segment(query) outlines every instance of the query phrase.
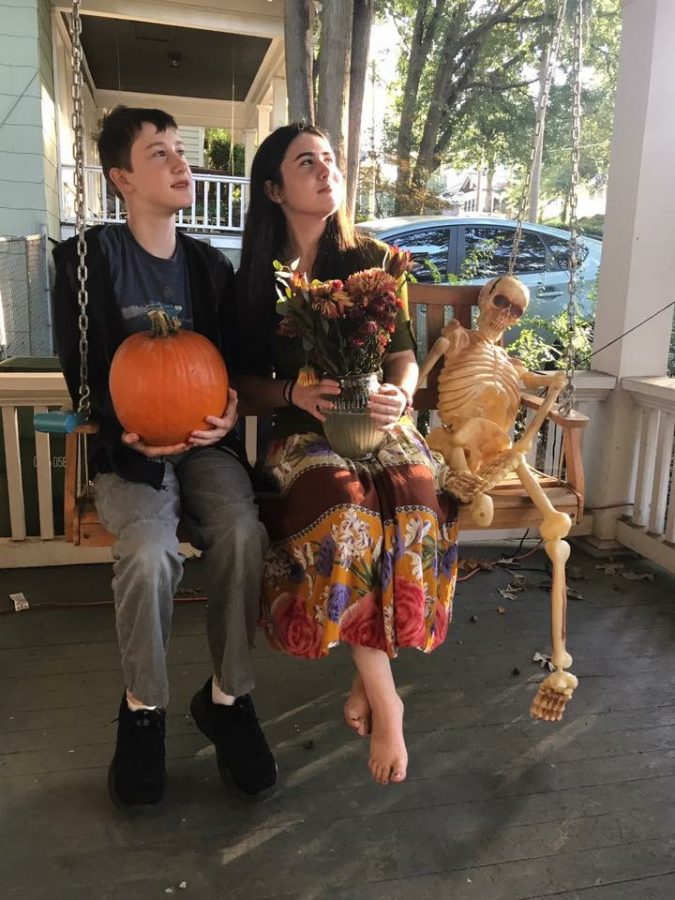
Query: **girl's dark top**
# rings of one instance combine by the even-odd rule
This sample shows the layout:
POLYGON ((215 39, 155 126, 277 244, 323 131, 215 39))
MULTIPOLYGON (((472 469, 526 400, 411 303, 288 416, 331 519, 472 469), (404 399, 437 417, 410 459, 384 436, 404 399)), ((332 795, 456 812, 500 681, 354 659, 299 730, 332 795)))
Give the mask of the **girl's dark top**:
MULTIPOLYGON (((305 360, 301 339, 282 336, 277 331, 281 318, 276 312, 276 293, 272 274, 270 278, 270 299, 267 319, 263 321, 247 314, 250 306, 245 280, 240 272, 237 276, 238 319, 241 331, 235 363, 237 374, 287 380, 296 377, 305 360)), ((313 277, 321 280, 334 279, 346 280, 350 275, 361 270, 382 265, 388 246, 374 239, 362 237, 359 247, 344 251, 324 252, 317 260, 313 277)), ((275 410, 273 420, 273 437, 280 438, 299 433, 310 432, 322 433, 321 423, 307 412, 291 405, 275 410)), ((396 328, 388 348, 389 353, 417 349, 406 310, 398 312, 396 328)))

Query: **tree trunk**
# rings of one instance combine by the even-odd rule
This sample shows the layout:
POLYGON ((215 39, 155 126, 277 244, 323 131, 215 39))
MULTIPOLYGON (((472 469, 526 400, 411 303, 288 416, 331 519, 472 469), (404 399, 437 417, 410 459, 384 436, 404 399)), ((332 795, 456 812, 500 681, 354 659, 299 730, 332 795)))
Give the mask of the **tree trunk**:
POLYGON ((484 211, 489 213, 493 213, 494 193, 494 161, 490 160, 488 162, 486 181, 486 189, 484 211))
POLYGON ((395 208, 396 215, 413 211, 414 203, 411 207, 410 189, 411 173, 411 155, 413 143, 413 128, 417 105, 417 99, 422 73, 428 58, 437 26, 445 7, 445 0, 437 0, 428 22, 427 18, 432 0, 419 0, 410 44, 411 48, 403 94, 397 145, 397 174, 395 208))
POLYGON ((313 85, 312 81, 313 65, 313 48, 312 37, 313 7, 312 0, 285 0, 284 16, 285 63, 289 110, 289 118, 291 122, 303 120, 308 123, 314 123, 313 85))
POLYGON ((321 46, 319 56, 319 83, 318 87, 317 124, 329 133, 339 167, 345 172, 346 150, 346 114, 348 102, 348 75, 350 67, 350 47, 352 35, 353 7, 353 0, 332 0, 321 4, 321 46))
MULTIPOLYGON (((538 138, 532 167, 527 218, 528 221, 537 223, 538 219, 539 196, 545 125, 546 109, 542 109, 538 138)), ((538 111, 545 89, 545 84, 551 49, 551 45, 547 44, 541 53, 539 73, 539 83, 537 105, 538 111)))
POLYGON ((363 105, 371 30, 374 7, 374 0, 353 0, 353 15, 351 45, 351 60, 349 80, 349 106, 347 152, 347 206, 353 218, 356 208, 356 199, 360 159, 360 142, 363 105))

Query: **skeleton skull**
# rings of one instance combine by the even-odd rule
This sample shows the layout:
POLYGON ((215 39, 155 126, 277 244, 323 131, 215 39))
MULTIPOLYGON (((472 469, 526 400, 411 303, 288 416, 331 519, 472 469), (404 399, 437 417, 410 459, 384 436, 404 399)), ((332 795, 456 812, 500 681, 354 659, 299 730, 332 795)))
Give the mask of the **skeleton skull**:
POLYGON ((478 299, 479 313, 477 327, 480 334, 488 340, 496 343, 500 340, 504 331, 511 327, 522 317, 529 303, 529 292, 527 287, 515 277, 507 275, 490 280, 481 290, 478 299))

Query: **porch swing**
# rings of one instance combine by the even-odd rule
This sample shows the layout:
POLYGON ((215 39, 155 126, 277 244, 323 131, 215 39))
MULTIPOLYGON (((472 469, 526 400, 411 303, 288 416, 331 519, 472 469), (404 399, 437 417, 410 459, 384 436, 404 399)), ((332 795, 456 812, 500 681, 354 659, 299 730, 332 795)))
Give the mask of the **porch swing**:
MULTIPOLYGON (((537 440, 527 458, 534 478, 554 508, 570 516, 573 526, 580 523, 584 509, 584 475, 581 448, 583 430, 589 421, 588 417, 574 410, 574 348, 578 253, 577 194, 580 142, 582 30, 582 4, 579 0, 573 26, 574 57, 573 61, 574 95, 572 129, 572 158, 569 206, 570 219, 569 260, 569 295, 566 310, 567 327, 565 353, 566 383, 559 397, 559 402, 548 410, 546 398, 526 392, 521 393, 521 403, 526 421, 543 420, 547 426, 548 439, 545 451, 548 471, 536 470, 537 440)), ((445 285, 413 283, 408 286, 409 305, 413 324, 421 312, 426 322, 427 349, 434 347, 450 317, 467 330, 472 329, 472 311, 477 305, 482 285, 445 285)), ((525 530, 541 525, 543 516, 515 474, 511 473, 489 490, 494 512, 491 522, 484 525, 477 522, 467 504, 460 504, 458 518, 460 530, 525 530)), ((506 274, 513 275, 517 260, 534 161, 540 137, 543 117, 548 101, 554 66, 563 33, 567 0, 561 0, 557 15, 544 83, 537 110, 530 158, 518 206, 513 242, 506 274)), ((424 386, 417 389, 414 398, 414 409, 433 415, 439 404, 439 375, 444 362, 441 358, 429 372, 424 386)))
MULTIPOLYGON (((64 531, 66 540, 78 546, 100 547, 112 545, 114 538, 98 520, 87 463, 87 438, 98 431, 98 425, 90 419, 91 412, 88 373, 87 309, 88 305, 85 232, 86 217, 83 137, 82 60, 80 0, 73 0, 70 21, 71 28, 73 83, 72 87, 75 172, 75 212, 78 256, 80 355, 80 383, 77 411, 51 411, 34 415, 35 431, 65 435, 64 531)), ((575 525, 583 515, 584 483, 581 450, 582 431, 589 419, 572 409, 574 393, 572 340, 574 325, 577 251, 576 186, 578 178, 580 95, 581 17, 579 11, 575 28, 575 113, 573 134, 572 183, 570 206, 570 283, 568 309, 567 381, 563 402, 548 412, 547 421, 559 430, 556 474, 535 473, 536 479, 555 508, 569 515, 575 525)), ((449 313, 465 328, 470 329, 472 309, 478 302, 479 286, 409 284, 409 302, 413 323, 418 309, 424 309, 429 347, 438 339, 449 313)), ((526 529, 541 523, 542 515, 515 477, 509 476, 489 492, 494 504, 494 517, 487 529, 526 529)), ((551 81, 555 52, 552 52, 537 113, 532 153, 520 203, 509 268, 513 272, 518 252, 531 171, 551 81)), ((437 408, 439 363, 429 374, 426 385, 415 393, 414 406, 417 411, 432 411, 437 408)), ((521 401, 532 416, 542 409, 546 399, 524 393, 521 401)), ((467 506, 460 506, 459 523, 462 529, 476 529, 467 506)), ((554 32, 554 49, 559 45, 566 1, 562 0, 554 32)))

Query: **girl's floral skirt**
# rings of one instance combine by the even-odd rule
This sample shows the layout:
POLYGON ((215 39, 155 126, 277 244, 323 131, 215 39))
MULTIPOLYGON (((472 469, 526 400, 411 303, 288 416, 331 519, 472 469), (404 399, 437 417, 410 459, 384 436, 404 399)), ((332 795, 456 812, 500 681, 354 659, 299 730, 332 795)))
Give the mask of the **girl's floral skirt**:
POLYGON ((416 647, 428 653, 444 641, 450 620, 457 568, 456 506, 454 500, 439 489, 438 480, 443 464, 441 457, 431 452, 413 425, 400 424, 389 434, 376 456, 354 462, 334 454, 323 436, 305 433, 274 442, 263 467, 267 482, 272 481, 278 493, 260 497, 261 515, 271 539, 263 576, 262 623, 273 646, 296 656, 313 659, 325 655, 341 641, 381 649, 394 658, 399 647, 416 647))

